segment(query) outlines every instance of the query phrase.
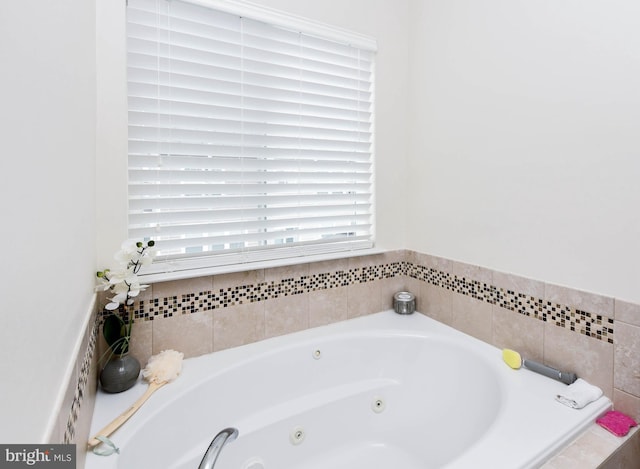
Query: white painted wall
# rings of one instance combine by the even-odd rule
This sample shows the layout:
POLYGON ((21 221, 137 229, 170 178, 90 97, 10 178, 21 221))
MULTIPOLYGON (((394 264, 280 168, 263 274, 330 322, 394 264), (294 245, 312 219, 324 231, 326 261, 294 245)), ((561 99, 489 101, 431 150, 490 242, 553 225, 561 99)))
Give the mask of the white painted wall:
POLYGON ((0 212, 3 217, 0 241, 3 250, 0 319, 0 443, 36 443, 44 441, 70 372, 71 360, 92 302, 93 273, 95 268, 95 36, 94 3, 83 0, 58 0, 51 2, 22 0, 0 3, 0 122, 2 155, 0 159, 0 212))
POLYGON ((632 301, 640 302, 640 27, 640 4, 635 0, 595 1, 557 0, 411 0, 410 107, 411 137, 408 175, 411 181, 409 199, 408 248, 632 301))

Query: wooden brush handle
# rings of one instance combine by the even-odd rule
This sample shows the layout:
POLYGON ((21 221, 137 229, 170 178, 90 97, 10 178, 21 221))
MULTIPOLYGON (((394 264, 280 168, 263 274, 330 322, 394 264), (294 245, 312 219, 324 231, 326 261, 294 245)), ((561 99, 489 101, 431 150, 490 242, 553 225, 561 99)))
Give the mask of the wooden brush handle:
POLYGON ((99 436, 108 437, 127 421, 146 401, 152 394, 166 383, 166 381, 158 383, 154 382, 149 384, 149 386, 143 395, 130 407, 102 429, 88 442, 88 447, 92 448, 100 444, 102 442, 96 438, 99 436))

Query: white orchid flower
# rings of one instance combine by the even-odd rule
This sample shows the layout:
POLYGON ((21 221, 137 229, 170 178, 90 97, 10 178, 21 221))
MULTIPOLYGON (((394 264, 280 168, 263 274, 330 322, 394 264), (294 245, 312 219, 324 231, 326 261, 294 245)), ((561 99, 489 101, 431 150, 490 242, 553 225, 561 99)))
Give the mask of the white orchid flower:
POLYGON ((106 305, 105 304, 105 309, 111 311, 118 309, 120 305, 120 303, 115 301, 111 301, 111 302, 106 305))
POLYGON ((128 266, 132 259, 135 259, 138 255, 138 248, 135 241, 131 240, 126 240, 128 241, 123 242, 119 251, 115 253, 114 257, 118 264, 124 266, 128 266))
POLYGON ((106 308, 109 309, 117 309, 120 305, 125 303, 127 299, 127 294, 126 292, 122 292, 117 294, 109 300, 112 302, 106 306, 112 306, 112 308, 106 308))
POLYGON ((147 241, 146 243, 127 240, 122 243, 121 248, 114 256, 118 263, 118 267, 112 270, 108 269, 97 273, 98 283, 96 290, 110 291, 115 294, 110 300, 110 302, 104 307, 108 310, 115 310, 122 304, 131 306, 134 302, 133 298, 137 297, 149 285, 141 285, 137 273, 142 266, 150 264, 155 256, 154 241, 147 241))
POLYGON ((121 250, 116 253, 114 257, 119 264, 128 268, 134 268, 136 273, 143 265, 147 265, 151 263, 155 255, 155 251, 153 248, 154 243, 150 241, 145 244, 141 242, 137 242, 132 240, 127 240, 121 244, 121 250))

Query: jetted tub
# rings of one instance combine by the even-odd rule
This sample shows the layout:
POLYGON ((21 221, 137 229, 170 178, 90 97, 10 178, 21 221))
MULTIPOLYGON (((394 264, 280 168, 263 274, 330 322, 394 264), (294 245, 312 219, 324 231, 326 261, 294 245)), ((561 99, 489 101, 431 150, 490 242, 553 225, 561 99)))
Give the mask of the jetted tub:
MULTIPOLYGON (((240 436, 222 449, 215 469, 428 469, 432 468, 465 469, 479 468, 510 469, 538 467, 585 429, 612 405, 605 396, 578 411, 556 402, 555 395, 567 386, 524 369, 512 371, 502 360, 500 350, 417 313, 404 317, 389 311, 284 336, 184 361, 182 375, 159 391, 111 438, 121 452, 108 457, 88 454, 86 469, 138 469, 147 468, 196 469, 212 438, 225 427, 237 427, 240 436)), ((129 391, 115 395, 98 393, 91 430, 93 434, 131 405, 147 387, 142 381, 129 391)))

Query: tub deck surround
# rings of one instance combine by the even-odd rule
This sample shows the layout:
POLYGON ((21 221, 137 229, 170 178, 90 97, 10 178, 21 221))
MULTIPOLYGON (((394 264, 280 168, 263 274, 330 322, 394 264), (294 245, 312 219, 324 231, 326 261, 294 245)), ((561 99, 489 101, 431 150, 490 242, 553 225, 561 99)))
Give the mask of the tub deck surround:
MULTIPOLYGON (((120 454, 106 458, 87 454, 87 469, 162 467, 176 469, 196 467, 213 436, 224 427, 238 427, 239 439, 225 447, 216 466, 222 469, 245 467, 252 461, 261 461, 265 467, 317 469, 325 466, 337 469, 402 467, 407 469, 496 467, 513 469, 538 467, 591 425, 596 417, 611 407, 606 396, 578 411, 556 402, 555 396, 566 385, 525 370, 512 370, 502 362, 500 350, 420 314, 403 316, 387 311, 186 360, 180 378, 157 392, 111 439, 120 447, 120 454)), ((96 431, 130 405, 146 387, 142 382, 130 390, 113 396, 98 392, 92 427, 96 431)))
MULTIPOLYGON (((614 400, 615 408, 640 420, 640 379, 635 371, 640 368, 640 305, 556 286, 537 281, 412 251, 401 250, 382 254, 268 269, 259 269, 185 280, 155 283, 138 298, 132 350, 144 365, 152 354, 168 348, 177 349, 192 357, 243 345, 321 325, 329 324, 391 308, 393 293, 406 289, 416 294, 418 311, 500 348, 512 348, 526 357, 572 371, 600 387, 614 400)), ((60 434, 72 435, 72 442, 86 439, 85 430, 75 422, 90 417, 95 387, 87 387, 80 381, 70 383, 68 403, 76 402, 72 413, 68 408, 60 410, 60 434), (73 400, 81 388, 85 405, 79 409, 80 399, 73 400)), ((104 349, 103 339, 98 332, 94 362, 104 349)), ((54 434, 51 442, 62 442, 54 434)), ((85 351, 81 351, 78 360, 82 362, 85 351)))

